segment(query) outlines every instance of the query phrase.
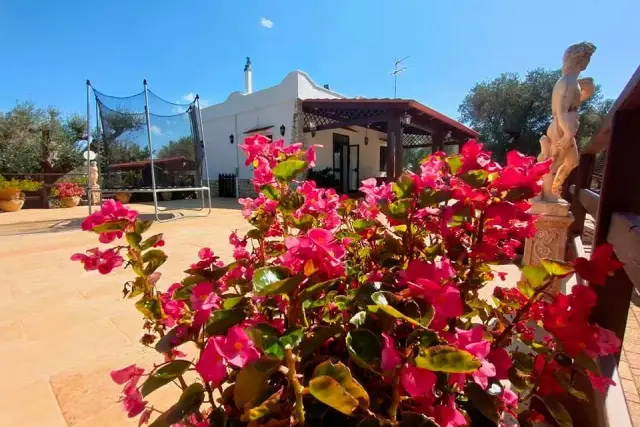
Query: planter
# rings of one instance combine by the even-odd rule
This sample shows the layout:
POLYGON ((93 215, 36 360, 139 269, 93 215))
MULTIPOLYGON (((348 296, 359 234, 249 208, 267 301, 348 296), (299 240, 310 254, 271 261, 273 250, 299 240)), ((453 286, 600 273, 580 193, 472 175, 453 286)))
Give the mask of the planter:
POLYGON ((131 198, 132 194, 127 192, 117 192, 115 195, 116 200, 124 204, 129 203, 129 202, 131 198))
POLYGON ((23 207, 25 200, 24 193, 18 192, 17 196, 13 198, 6 200, 0 200, 0 210, 6 212, 12 212, 19 211, 23 207))
POLYGON ((12 188, 3 188, 5 189, 0 189, 0 200, 7 200, 19 199, 20 197, 21 191, 20 189, 12 188))
POLYGON ((72 196, 74 197, 69 197, 61 198, 60 200, 63 206, 70 208, 78 206, 79 203, 81 198, 78 196, 72 196))

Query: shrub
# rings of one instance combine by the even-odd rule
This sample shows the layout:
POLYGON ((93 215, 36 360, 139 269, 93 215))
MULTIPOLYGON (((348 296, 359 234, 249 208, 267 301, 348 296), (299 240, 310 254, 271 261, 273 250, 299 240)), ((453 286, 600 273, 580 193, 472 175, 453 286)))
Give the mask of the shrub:
POLYGON ((3 177, 0 176, 0 189, 7 189, 19 191, 24 191, 29 192, 36 191, 42 188, 42 183, 35 181, 26 179, 22 180, 16 179, 7 180, 3 177))
POLYGON ((260 192, 256 199, 241 199, 242 213, 253 227, 244 237, 231 232, 234 262, 224 263, 208 248, 201 249, 183 279, 161 292, 159 269, 167 259, 162 233, 146 237, 152 222, 139 220, 137 213, 110 199, 81 226, 97 234, 104 244, 125 237, 127 243, 72 256, 87 269, 106 274, 117 268, 130 267, 136 278, 124 284, 124 296, 137 299, 135 305, 144 318, 142 342, 164 356, 164 362, 147 370, 134 364, 111 373, 114 382, 123 385, 123 406, 129 417, 140 416, 140 426, 155 418, 150 426, 286 426, 290 425, 383 426, 416 426, 509 425, 517 417, 523 426, 546 417, 532 408, 543 408, 562 425, 569 425, 558 395, 586 398, 585 390, 577 389, 583 378, 603 392, 612 381, 599 373, 596 357, 619 352, 620 342, 613 333, 587 321, 597 295, 587 286, 574 286, 570 295, 544 296, 554 281, 576 272, 593 285, 601 285, 620 264, 611 259, 611 246, 598 247, 590 260, 580 258, 573 263, 544 259, 541 266, 526 266, 516 288, 496 287, 491 302, 479 298, 479 293, 496 275, 491 265, 511 261, 520 242, 535 232, 528 199, 536 195, 549 165, 511 151, 504 168, 494 162, 476 141, 469 141, 458 155, 435 154, 422 161, 420 174, 407 173, 393 183, 376 186, 375 179, 362 182, 363 200, 340 198, 333 189, 318 189, 313 182, 295 182, 295 178, 315 162, 313 148, 303 151, 301 144, 288 145, 256 135, 241 145, 256 168, 254 183, 260 192), (175 384, 181 388, 179 400, 169 408, 152 408, 145 399, 157 389, 175 384), (198 374, 197 380, 188 383, 184 376, 188 370, 198 374), (193 346, 198 350, 189 357, 183 352, 193 346))
POLYGON ((73 182, 64 182, 60 183, 55 183, 55 190, 54 195, 60 198, 79 197, 83 196, 85 194, 85 190, 73 182))

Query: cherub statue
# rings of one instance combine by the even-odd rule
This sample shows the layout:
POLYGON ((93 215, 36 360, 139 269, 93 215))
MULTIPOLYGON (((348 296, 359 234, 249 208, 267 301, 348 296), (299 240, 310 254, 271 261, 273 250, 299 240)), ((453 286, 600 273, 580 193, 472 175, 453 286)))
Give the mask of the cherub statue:
POLYGON ((572 170, 578 165, 579 155, 575 137, 579 126, 578 106, 593 95, 594 89, 593 79, 589 78, 578 79, 580 72, 586 69, 596 48, 592 43, 583 42, 570 46, 564 53, 562 69, 562 76, 555 84, 552 94, 552 121, 545 135, 540 139, 541 153, 537 160, 553 159, 551 171, 545 178, 541 198, 545 200, 555 202, 559 201, 562 185, 572 170))

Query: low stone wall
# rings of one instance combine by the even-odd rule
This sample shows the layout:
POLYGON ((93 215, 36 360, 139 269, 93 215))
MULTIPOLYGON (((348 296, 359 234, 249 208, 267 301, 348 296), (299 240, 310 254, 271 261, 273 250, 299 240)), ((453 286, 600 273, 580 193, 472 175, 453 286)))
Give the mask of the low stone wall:
MULTIPOLYGON (((249 197, 253 198, 257 196, 257 193, 255 192, 252 180, 248 179, 237 179, 238 190, 239 198, 244 198, 249 197)), ((212 180, 209 184, 210 189, 212 197, 219 197, 219 184, 218 180, 212 180)))

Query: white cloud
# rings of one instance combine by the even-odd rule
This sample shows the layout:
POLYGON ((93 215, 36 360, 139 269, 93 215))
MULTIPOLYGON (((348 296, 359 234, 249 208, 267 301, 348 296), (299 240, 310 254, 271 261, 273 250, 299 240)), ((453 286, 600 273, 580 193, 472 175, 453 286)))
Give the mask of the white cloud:
POLYGON ((263 16, 260 20, 260 25, 266 28, 271 29, 273 26, 273 22, 270 20, 264 17, 263 16))
MULTIPOLYGON (((195 101, 196 94, 195 94, 191 92, 182 97, 182 101, 191 102, 195 101)), ((204 108, 208 106, 209 106, 209 104, 208 100, 201 98, 199 99, 200 107, 204 108)), ((181 110, 176 112, 185 112, 181 110)))
POLYGON ((151 133, 157 136, 162 135, 162 131, 159 127, 155 125, 151 125, 150 127, 151 133))

